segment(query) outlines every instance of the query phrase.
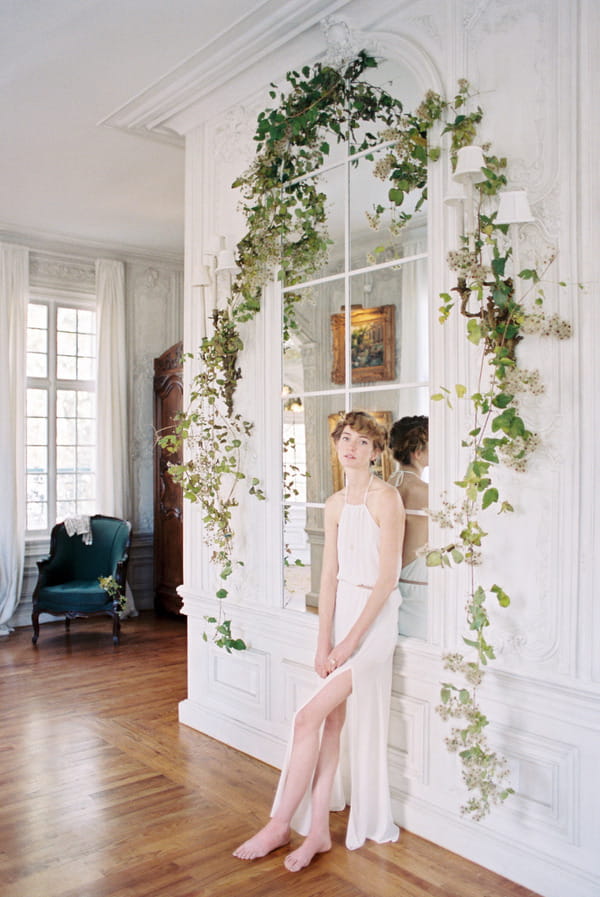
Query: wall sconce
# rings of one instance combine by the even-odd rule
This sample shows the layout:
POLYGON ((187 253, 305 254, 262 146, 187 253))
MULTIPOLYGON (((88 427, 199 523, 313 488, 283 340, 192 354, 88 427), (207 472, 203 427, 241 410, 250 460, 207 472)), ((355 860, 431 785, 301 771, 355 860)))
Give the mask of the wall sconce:
POLYGON ((496 218, 496 224, 509 225, 512 254, 513 284, 515 300, 519 303, 521 295, 521 279, 519 275, 521 268, 520 262, 519 229, 517 225, 534 221, 531 211, 526 191, 522 190, 504 191, 500 194, 499 206, 496 218))
POLYGON ((192 275, 192 287, 204 287, 210 285, 211 281, 209 266, 201 264, 199 265, 194 265, 192 275))
MULTIPOLYGON (((207 333, 210 332, 214 312, 225 305, 231 286, 231 280, 240 270, 236 263, 234 250, 227 248, 228 238, 222 235, 214 234, 206 239, 203 248, 203 255, 205 263, 194 266, 192 276, 192 286, 203 287, 204 305, 207 333)), ((234 242, 233 236, 228 239, 234 242)))
POLYGON ((497 224, 505 224, 510 225, 530 222, 534 220, 529 204, 527 194, 525 190, 515 190, 501 192, 497 215, 495 220, 497 224))
POLYGON ((482 148, 475 145, 471 145, 460 148, 457 153, 457 161, 453 176, 455 181, 465 184, 472 183, 485 179, 482 170, 485 166, 485 162, 482 148))
POLYGON ((464 232, 467 237, 469 250, 473 251, 475 246, 474 229, 474 194, 473 187, 475 183, 484 179, 483 169, 485 162, 481 147, 473 145, 463 147, 458 150, 456 165, 453 176, 454 181, 462 185, 465 194, 464 207, 464 232))

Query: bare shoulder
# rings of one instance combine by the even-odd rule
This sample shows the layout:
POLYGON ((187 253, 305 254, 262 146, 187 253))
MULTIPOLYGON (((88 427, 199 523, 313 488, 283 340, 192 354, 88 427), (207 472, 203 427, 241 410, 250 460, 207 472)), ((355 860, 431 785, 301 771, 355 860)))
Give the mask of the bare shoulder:
POLYGON ((378 515, 394 515, 403 514, 404 508, 402 500, 398 491, 395 487, 384 481, 377 478, 370 489, 369 496, 372 497, 373 509, 378 515))
POLYGON ((325 508, 324 510, 326 519, 336 521, 339 519, 344 502, 344 494, 343 490, 339 490, 328 497, 325 503, 325 508))

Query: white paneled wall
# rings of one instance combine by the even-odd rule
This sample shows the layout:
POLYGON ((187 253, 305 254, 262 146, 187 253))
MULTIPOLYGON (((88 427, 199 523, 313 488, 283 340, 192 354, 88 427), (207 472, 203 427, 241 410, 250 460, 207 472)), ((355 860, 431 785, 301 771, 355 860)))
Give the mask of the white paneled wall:
MULTIPOLYGON (((598 8, 592 0, 423 0, 402 3, 374 0, 368 4, 355 2, 267 5, 268 20, 248 28, 245 58, 235 53, 241 33, 231 30, 232 61, 225 81, 222 67, 209 74, 210 46, 198 61, 196 90, 190 91, 191 63, 156 87, 157 127, 170 127, 187 136, 187 268, 211 232, 240 234, 242 226, 230 183, 251 159, 255 112, 268 103, 268 81, 282 81, 286 69, 314 61, 325 49, 317 18, 333 10, 346 19, 361 41, 409 65, 419 85, 452 93, 458 77, 466 76, 481 93, 476 101, 486 110, 482 133, 498 155, 509 157, 509 186, 527 188, 537 221, 521 230, 523 264, 539 264, 540 255, 559 253, 546 291, 548 308, 574 321, 574 338, 563 344, 531 339, 524 350, 526 366, 542 370, 548 391, 524 408, 544 441, 527 477, 503 474, 504 488, 517 510, 508 522, 490 512, 485 522, 491 533, 479 579, 489 585, 500 580, 513 599, 512 610, 496 613, 491 640, 499 649, 481 696, 491 721, 490 742, 508 757, 517 794, 479 825, 459 816, 464 794, 456 758, 444 750, 446 727, 437 714, 442 652, 459 646, 466 581, 463 570, 432 574, 432 640, 398 645, 391 712, 390 761, 394 802, 398 823, 550 897, 596 897, 600 891, 599 829, 600 677, 595 561, 598 551, 596 436, 598 425, 598 245, 598 114, 593 85, 597 84, 598 8), (283 28, 286 15, 295 27, 283 28)), ((276 432, 278 333, 268 306, 246 334, 239 405, 257 423, 247 459, 250 470, 264 481, 269 501, 242 500, 235 523, 244 569, 232 584, 228 613, 250 650, 230 657, 203 642, 204 615, 214 611, 212 572, 203 548, 201 511, 186 509, 184 608, 189 617, 189 693, 180 710, 180 720, 269 762, 280 764, 292 712, 309 691, 316 626, 315 616, 281 608, 279 509, 276 477, 279 461, 276 432)), ((452 286, 445 265, 446 250, 455 246, 455 223, 443 203, 449 164, 442 162, 433 169, 430 191, 431 382, 435 388, 473 381, 473 357, 464 347, 461 321, 437 325, 438 294, 452 286)), ((463 472, 459 446, 467 421, 437 405, 432 408, 431 491, 437 496, 463 472)), ((200 343, 204 318, 201 295, 195 295, 187 278, 185 336, 188 349, 200 343)))

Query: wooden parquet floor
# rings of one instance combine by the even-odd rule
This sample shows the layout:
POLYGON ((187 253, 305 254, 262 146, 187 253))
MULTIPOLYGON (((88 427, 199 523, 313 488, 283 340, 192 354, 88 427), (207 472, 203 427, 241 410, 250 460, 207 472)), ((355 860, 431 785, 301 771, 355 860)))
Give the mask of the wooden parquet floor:
POLYGON ((308 897, 534 897, 533 893, 405 831, 398 845, 371 845, 350 853, 343 847, 346 813, 332 814, 333 848, 300 874, 287 873, 282 864, 284 849, 250 865, 234 859, 230 852, 266 819, 278 771, 177 723, 177 703, 186 695, 186 663, 185 624, 146 613, 123 624, 121 646, 113 648, 108 618, 74 622, 67 637, 62 623, 43 625, 37 649, 31 645, 31 632, 27 627, 0 641, 0 894, 5 897, 308 897))

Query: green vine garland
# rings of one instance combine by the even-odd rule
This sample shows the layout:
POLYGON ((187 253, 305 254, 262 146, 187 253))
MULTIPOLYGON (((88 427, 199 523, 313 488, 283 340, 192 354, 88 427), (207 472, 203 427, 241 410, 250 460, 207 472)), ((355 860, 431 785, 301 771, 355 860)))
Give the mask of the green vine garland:
MULTIPOLYGON (((408 194, 418 195, 415 207, 418 211, 427 197, 427 168, 440 157, 440 147, 430 146, 430 131, 438 123, 449 141, 453 162, 459 149, 474 142, 483 113, 479 107, 466 112, 471 96, 468 83, 462 79, 451 103, 430 90, 415 113, 405 113, 399 100, 360 78, 365 71, 378 65, 364 50, 342 72, 321 64, 288 73, 285 93, 272 86, 270 98, 280 102, 259 115, 255 137, 257 153, 251 167, 232 184, 240 190, 248 230, 237 246, 237 273, 225 309, 215 313, 213 335, 204 339, 199 351, 199 372, 193 380, 189 410, 180 416, 175 434, 160 440, 170 449, 187 442, 187 460, 171 469, 189 501, 202 503, 207 534, 223 581, 232 573, 234 536, 231 525, 237 484, 246 479, 240 453, 253 425, 234 412, 234 394, 240 375, 238 356, 243 347, 238 327, 260 312, 262 289, 276 275, 288 286, 307 280, 321 268, 328 251, 326 200, 316 178, 299 179, 323 166, 330 151, 330 141, 348 141, 350 153, 362 153, 388 142, 387 152, 374 163, 374 175, 389 182, 390 232, 395 233, 412 217, 402 208, 408 194)), ((428 566, 471 565, 471 587, 465 615, 469 633, 463 640, 473 653, 473 660, 459 653, 444 656, 445 668, 462 679, 442 683, 440 713, 444 719, 462 720, 447 739, 448 748, 460 755, 463 779, 472 796, 461 810, 479 820, 509 795, 506 761, 487 744, 485 729, 490 723, 478 705, 478 689, 494 650, 484 634, 490 623, 486 602, 491 596, 504 608, 511 599, 497 583, 487 590, 476 583, 474 569, 480 562, 485 533, 479 515, 494 505, 503 513, 513 510, 493 483, 493 472, 502 462, 522 471, 540 439, 526 427, 519 408, 519 392, 542 390, 538 373, 519 368, 517 346, 529 331, 568 338, 570 325, 541 311, 544 295, 537 269, 526 269, 516 274, 531 289, 517 301, 514 278, 506 273, 512 251, 507 227, 496 223, 496 211, 484 211, 484 204, 506 184, 506 160, 492 155, 488 145, 481 182, 475 186, 481 199, 472 244, 465 234, 461 249, 449 255, 449 267, 457 272, 457 286, 441 296, 440 322, 446 321, 455 307, 466 319, 466 338, 482 351, 480 386, 471 396, 474 422, 464 443, 471 455, 464 478, 456 484, 465 492, 460 505, 444 500, 440 510, 430 514, 440 527, 456 529, 456 535, 446 547, 426 550, 428 566), (492 262, 483 264, 484 250, 492 262)), ((231 636, 231 621, 208 616, 215 628, 214 641, 228 650, 243 650, 244 642, 231 636)), ((294 310, 298 296, 287 290, 284 301, 284 339, 296 326, 294 310)), ((378 228, 387 209, 378 204, 367 215, 372 226, 378 228)), ((255 477, 247 488, 260 499, 265 498, 255 477)), ((451 390, 444 388, 431 399, 450 402, 451 390)), ((455 386, 456 397, 467 398, 466 386, 455 386)), ((216 597, 225 598, 228 592, 222 587, 216 597)))

